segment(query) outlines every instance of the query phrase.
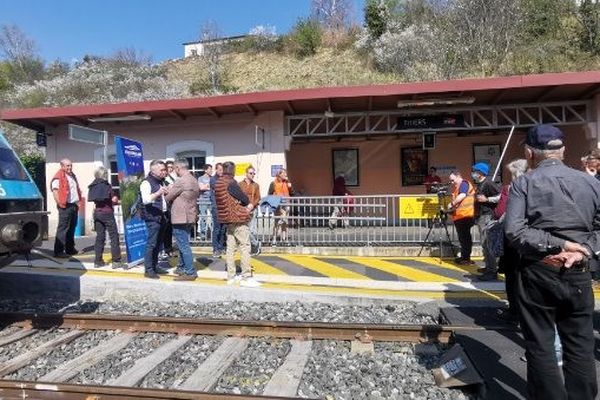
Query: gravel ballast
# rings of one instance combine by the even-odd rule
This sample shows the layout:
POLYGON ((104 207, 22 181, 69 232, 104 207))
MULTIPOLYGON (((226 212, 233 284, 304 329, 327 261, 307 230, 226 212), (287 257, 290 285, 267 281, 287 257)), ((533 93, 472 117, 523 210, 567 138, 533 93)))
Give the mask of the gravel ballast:
POLYGON ((466 400, 470 398, 461 391, 439 388, 435 384, 430 370, 436 366, 440 355, 432 356, 415 355, 413 346, 400 343, 375 343, 375 354, 350 354, 350 343, 325 340, 314 341, 312 350, 297 394, 303 397, 348 400, 416 399, 429 400, 466 400))
POLYGON ((32 363, 9 375, 9 379, 28 380, 36 380, 55 369, 59 366, 77 357, 96 346, 101 342, 112 336, 115 333, 111 331, 90 331, 69 343, 63 344, 51 352, 34 360, 32 363))
POLYGON ((145 377, 139 386, 146 388, 150 388, 165 389, 179 386, 192 374, 203 361, 219 347, 223 339, 222 337, 217 337, 198 335, 192 338, 188 343, 174 353, 166 360, 158 366, 145 377))
POLYGON ((215 388, 216 392, 236 394, 244 394, 257 395, 262 394, 264 388, 269 381, 272 375, 283 362, 291 347, 289 340, 274 339, 267 341, 263 339, 255 338, 250 340, 248 346, 244 351, 222 375, 215 388))
POLYGON ((82 300, 67 306, 64 302, 48 300, 40 302, 25 300, 0 300, 0 311, 13 311, 46 313, 51 312, 125 314, 152 316, 248 320, 292 321, 347 323, 400 324, 435 324, 438 319, 437 309, 422 311, 418 303, 408 301, 396 302, 392 305, 353 306, 318 303, 286 302, 282 303, 269 302, 263 303, 255 303, 235 301, 227 302, 215 302, 196 304, 192 303, 120 302, 105 302, 101 303, 82 300))
POLYGON ((148 355, 167 341, 177 336, 173 334, 145 333, 138 333, 123 349, 103 359, 95 365, 83 371, 77 376, 71 380, 72 383, 87 384, 105 384, 112 379, 117 378, 126 370, 133 366, 136 360, 144 357, 148 355))
POLYGON ((39 345, 54 339, 68 332, 68 330, 58 329, 53 329, 49 330, 41 330, 34 334, 16 342, 0 347, 0 364, 17 356, 35 348, 39 345))

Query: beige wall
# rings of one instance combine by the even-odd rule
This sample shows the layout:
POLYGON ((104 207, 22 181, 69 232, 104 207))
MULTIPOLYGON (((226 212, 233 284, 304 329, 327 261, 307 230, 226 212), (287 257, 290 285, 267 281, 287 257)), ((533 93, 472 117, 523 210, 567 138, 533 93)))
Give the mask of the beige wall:
MULTIPOLYGON (((139 141, 143 144, 143 149, 147 172, 149 162, 153 159, 163 159, 174 154, 167 155, 167 150, 197 150, 194 145, 204 145, 205 149, 212 150, 213 154, 207 154, 207 162, 213 164, 217 162, 232 161, 236 163, 251 163, 257 170, 257 182, 261 185, 261 193, 265 196, 271 179, 271 165, 285 165, 283 126, 283 112, 268 112, 254 116, 248 114, 211 118, 179 120, 162 123, 158 121, 134 125, 130 124, 95 126, 93 127, 110 131, 109 144, 109 154, 114 151, 114 134, 139 141), (265 139, 264 150, 255 144, 255 129, 257 125, 265 129, 265 139)), ((54 134, 48 138, 46 171, 49 188, 50 180, 58 169, 60 159, 67 157, 73 161, 74 170, 86 197, 87 186, 93 179, 94 166, 102 162, 102 150, 97 146, 68 140, 66 126, 60 126, 54 130, 54 134)), ((49 232, 52 237, 56 228, 57 214, 54 202, 50 197, 47 208, 51 211, 49 232)), ((93 205, 86 203, 86 232, 90 233, 93 205)))
MULTIPOLYGON (((423 186, 401 187, 400 155, 402 147, 421 146, 421 138, 414 135, 408 138, 377 138, 367 141, 362 138, 350 138, 335 142, 324 142, 292 143, 290 151, 287 156, 290 178, 297 189, 302 190, 309 195, 329 195, 332 189, 332 149, 343 148, 359 148, 359 162, 360 186, 349 188, 354 194, 416 194, 425 192, 423 186)), ((436 149, 429 151, 429 166, 455 166, 467 176, 473 163, 473 144, 489 144, 496 143, 504 145, 508 136, 507 133, 485 133, 469 136, 458 136, 454 134, 439 134, 437 138, 436 149)), ((565 127, 567 151, 566 163, 575 168, 580 168, 580 157, 598 142, 586 139, 583 127, 565 127)), ((524 137, 524 132, 516 132, 507 151, 505 161, 523 157, 520 143, 524 137)), ((509 177, 504 171, 504 182, 509 177)), ((442 176, 442 180, 447 180, 447 176, 442 176)))

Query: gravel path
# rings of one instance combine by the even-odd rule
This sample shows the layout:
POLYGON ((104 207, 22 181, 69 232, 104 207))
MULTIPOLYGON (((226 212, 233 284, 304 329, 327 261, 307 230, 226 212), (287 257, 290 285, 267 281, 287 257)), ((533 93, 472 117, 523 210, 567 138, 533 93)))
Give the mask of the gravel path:
POLYGON ((138 333, 124 349, 110 356, 105 358, 97 364, 83 371, 77 376, 71 380, 72 383, 87 384, 105 384, 111 379, 119 377, 121 373, 133 366, 136 360, 146 356, 167 341, 175 337, 175 334, 147 333, 138 333))
POLYGON ((197 368, 205 359, 217 349, 222 342, 223 338, 210 336, 196 335, 185 345, 177 351, 146 376, 140 384, 141 387, 148 388, 155 388, 164 389, 176 387, 183 383, 197 368))
POLYGON ((470 398, 461 391, 439 388, 435 384, 430 370, 436 366, 439 356, 419 356, 414 354, 413 347, 405 344, 391 343, 375 343, 375 354, 350 354, 350 342, 323 341, 315 341, 297 394, 303 397, 348 400, 414 399, 419 400, 466 400, 470 398))
POLYGON ((7 361, 36 347, 40 344, 51 340, 61 335, 65 334, 69 330, 55 329, 46 330, 40 331, 30 336, 18 341, 5 346, 0 347, 0 363, 7 361))
POLYGON ((215 392, 239 394, 248 394, 255 395, 262 394, 264 388, 277 368, 282 364, 291 347, 289 340, 282 340, 274 339, 267 341, 263 339, 250 339, 249 345, 246 349, 223 374, 217 384, 214 390, 215 392))
POLYGON ((293 302, 278 303, 272 302, 266 303, 234 302, 190 303, 118 302, 109 302, 101 303, 90 301, 81 301, 69 305, 51 300, 39 303, 33 301, 9 300, 0 300, 0 311, 57 312, 123 314, 226 319, 241 320, 304 321, 363 323, 398 324, 406 323, 415 324, 433 324, 437 322, 438 316, 437 307, 432 310, 422 311, 423 307, 414 302, 409 301, 387 305, 356 306, 293 302))
POLYGON ((8 376, 10 379, 27 380, 36 380, 68 361, 77 357, 95 346, 102 341, 114 334, 114 332, 108 331, 89 331, 84 335, 76 339, 69 343, 62 345, 46 355, 38 358, 28 365, 8 376))

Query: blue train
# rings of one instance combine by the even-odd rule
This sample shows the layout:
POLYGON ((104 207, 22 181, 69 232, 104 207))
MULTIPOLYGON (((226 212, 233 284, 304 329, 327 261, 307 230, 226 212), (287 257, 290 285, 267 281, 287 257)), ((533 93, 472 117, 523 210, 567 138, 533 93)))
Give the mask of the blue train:
POLYGON ((8 255, 14 253, 25 253, 30 251, 33 247, 41 244, 43 223, 47 214, 44 210, 42 195, 4 136, 0 130, 0 256, 8 255))

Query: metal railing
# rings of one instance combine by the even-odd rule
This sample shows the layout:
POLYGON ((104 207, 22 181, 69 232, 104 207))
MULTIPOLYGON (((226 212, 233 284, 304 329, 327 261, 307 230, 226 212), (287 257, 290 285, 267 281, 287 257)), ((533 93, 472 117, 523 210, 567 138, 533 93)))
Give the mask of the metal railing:
MULTIPOLYGON (((256 210, 251 227, 257 238, 263 245, 292 246, 389 246, 424 243, 432 225, 432 219, 400 218, 400 200, 404 197, 415 197, 399 195, 375 195, 371 196, 308 196, 283 198, 278 207, 271 207, 264 204, 256 210)), ((205 204, 204 213, 200 215, 193 240, 194 244, 210 245, 212 230, 212 217, 209 206, 205 204)), ((432 229, 427 242, 439 242, 440 234, 446 242, 446 234, 443 227, 437 226, 432 229)), ((456 232, 449 217, 445 222, 452 241, 457 242, 456 232)), ((474 240, 478 231, 473 229, 474 240)))

